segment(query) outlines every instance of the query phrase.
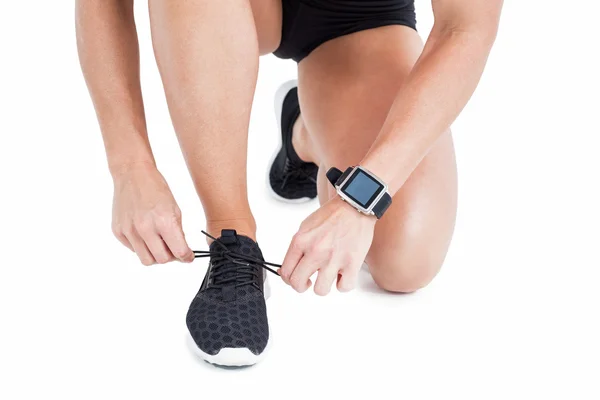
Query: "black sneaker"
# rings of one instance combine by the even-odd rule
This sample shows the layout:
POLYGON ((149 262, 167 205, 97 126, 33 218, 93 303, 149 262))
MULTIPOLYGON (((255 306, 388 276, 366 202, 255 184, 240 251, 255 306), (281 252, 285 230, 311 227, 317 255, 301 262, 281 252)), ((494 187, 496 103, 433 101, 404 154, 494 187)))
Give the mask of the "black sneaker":
POLYGON ((220 238, 216 239, 204 232, 208 236, 214 239, 209 251, 195 251, 196 257, 210 257, 208 269, 200 289, 190 306, 186 320, 187 325, 194 343, 194 349, 199 356, 209 363, 225 366, 246 366, 255 364, 260 360, 269 341, 269 330, 265 300, 265 286, 266 274, 264 269, 277 273, 266 265, 280 266, 265 262, 258 244, 246 236, 237 235, 236 230, 222 230, 220 238))
POLYGON ((292 146, 292 136, 293 126, 300 114, 300 110, 297 91, 297 81, 293 80, 282 85, 278 90, 275 97, 275 110, 279 128, 281 141, 278 149, 273 158, 269 172, 269 186, 273 195, 279 200, 290 203, 299 203, 313 200, 317 195, 317 177, 318 167, 314 163, 301 160, 292 146))

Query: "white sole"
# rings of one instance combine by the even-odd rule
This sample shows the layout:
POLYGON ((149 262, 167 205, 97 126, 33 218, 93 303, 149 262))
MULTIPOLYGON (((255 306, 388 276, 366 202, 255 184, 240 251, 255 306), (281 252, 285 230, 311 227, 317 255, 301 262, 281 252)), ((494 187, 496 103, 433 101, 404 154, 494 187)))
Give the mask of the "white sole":
POLYGON ((279 195, 271 188, 269 175, 271 167, 274 163, 275 159, 281 150, 283 145, 282 141, 281 122, 281 116, 284 99, 290 90, 297 86, 297 80, 294 79, 284 83, 278 89, 275 94, 274 107, 276 116, 278 131, 278 146, 272 156, 268 165, 269 165, 266 175, 266 185, 270 194, 277 200, 289 204, 299 204, 308 202, 313 200, 313 198, 305 197, 297 199, 287 199, 279 195))
POLYGON ((269 347, 270 340, 265 349, 261 354, 257 355, 253 353, 247 348, 223 348, 215 355, 211 355, 204 352, 198 347, 190 335, 188 334, 187 343, 193 353, 204 361, 217 366, 230 367, 248 367, 256 364, 263 359, 269 347))
MULTIPOLYGON (((259 362, 263 359, 269 348, 272 341, 271 332, 269 332, 269 339, 266 347, 261 354, 257 355, 255 354, 247 348, 223 348, 215 355, 207 354, 198 347, 190 334, 187 335, 186 343, 192 352, 206 362, 219 366, 230 367, 246 367, 251 366, 259 362)), ((271 291, 269 283, 269 280, 265 274, 266 278, 264 284, 264 295, 266 300, 270 297, 271 291)))

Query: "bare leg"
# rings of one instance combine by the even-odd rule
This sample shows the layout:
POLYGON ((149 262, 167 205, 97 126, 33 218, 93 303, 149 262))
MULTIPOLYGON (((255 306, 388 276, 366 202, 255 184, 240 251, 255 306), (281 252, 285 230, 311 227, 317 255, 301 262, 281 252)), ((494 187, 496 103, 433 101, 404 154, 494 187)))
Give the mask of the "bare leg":
MULTIPOLYGON (((422 43, 418 35, 410 28, 394 26, 364 31, 336 39, 321 46, 299 64, 299 90, 302 118, 295 127, 298 134, 293 143, 303 157, 320 165, 319 198, 322 203, 335 194, 323 175, 330 166, 342 168, 359 163, 377 136, 399 87, 412 68, 422 49, 422 43)), ((457 183, 455 159, 451 134, 443 136, 421 163, 401 190, 395 195, 393 204, 382 220, 377 223, 374 240, 366 260, 375 282, 384 289, 397 292, 412 292, 428 284, 438 272, 445 258, 454 228, 456 209, 457 183)))
POLYGON ((188 167, 204 208, 209 233, 218 236, 222 228, 232 228, 245 235, 255 239, 256 225, 247 200, 246 173, 248 126, 258 69, 259 51, 269 51, 279 43, 281 12, 274 0, 262 1, 253 13, 250 0, 213 1, 191 0, 179 2, 164 0, 150 0, 150 13, 155 54, 164 85, 171 115, 188 167), (255 18, 261 27, 257 33, 255 18))

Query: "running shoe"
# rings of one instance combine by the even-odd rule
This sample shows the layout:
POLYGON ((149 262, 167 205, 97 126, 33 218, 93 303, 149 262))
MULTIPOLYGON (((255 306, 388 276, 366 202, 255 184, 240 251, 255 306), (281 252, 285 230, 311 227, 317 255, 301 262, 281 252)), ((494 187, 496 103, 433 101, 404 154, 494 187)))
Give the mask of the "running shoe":
POLYGON ((269 330, 265 300, 266 274, 265 269, 277 274, 270 266, 279 268, 279 265, 265 262, 258 244, 248 237, 240 235, 234 230, 222 230, 220 238, 215 238, 203 231, 203 233, 213 239, 208 251, 195 251, 196 258, 203 257, 210 257, 208 269, 199 291, 190 306, 186 320, 187 326, 193 341, 193 348, 198 355, 207 362, 222 366, 248 366, 257 363, 263 356, 269 340, 269 330))
POLYGON ((293 80, 282 85, 278 90, 275 97, 275 109, 279 130, 280 144, 272 160, 269 171, 269 186, 274 197, 279 200, 290 203, 300 203, 312 200, 317 197, 317 176, 318 168, 315 163, 302 161, 292 146, 293 126, 300 114, 300 110, 298 96, 297 81, 293 80))

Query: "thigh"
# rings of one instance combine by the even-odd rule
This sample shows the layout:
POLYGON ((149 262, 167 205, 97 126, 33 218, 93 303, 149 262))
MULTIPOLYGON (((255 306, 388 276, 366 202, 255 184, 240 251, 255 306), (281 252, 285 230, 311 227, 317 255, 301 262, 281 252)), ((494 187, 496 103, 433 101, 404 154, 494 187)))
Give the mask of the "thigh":
POLYGON ((260 55, 270 54, 277 49, 281 41, 282 23, 282 0, 250 0, 252 10, 256 27, 259 46, 260 55))
MULTIPOLYGON (((325 201, 334 194, 323 175, 330 166, 341 168, 358 164, 377 136, 393 101, 422 50, 422 41, 414 30, 401 26, 390 26, 360 32, 333 40, 321 46, 299 64, 299 95, 304 122, 317 149, 321 164, 319 181, 320 201, 325 201)), ((366 261, 376 282, 386 289, 397 291, 412 291, 427 284, 437 273, 445 257, 453 231, 456 209, 456 167, 452 139, 449 131, 440 138, 394 198, 393 205, 377 225, 374 240, 366 261)))

